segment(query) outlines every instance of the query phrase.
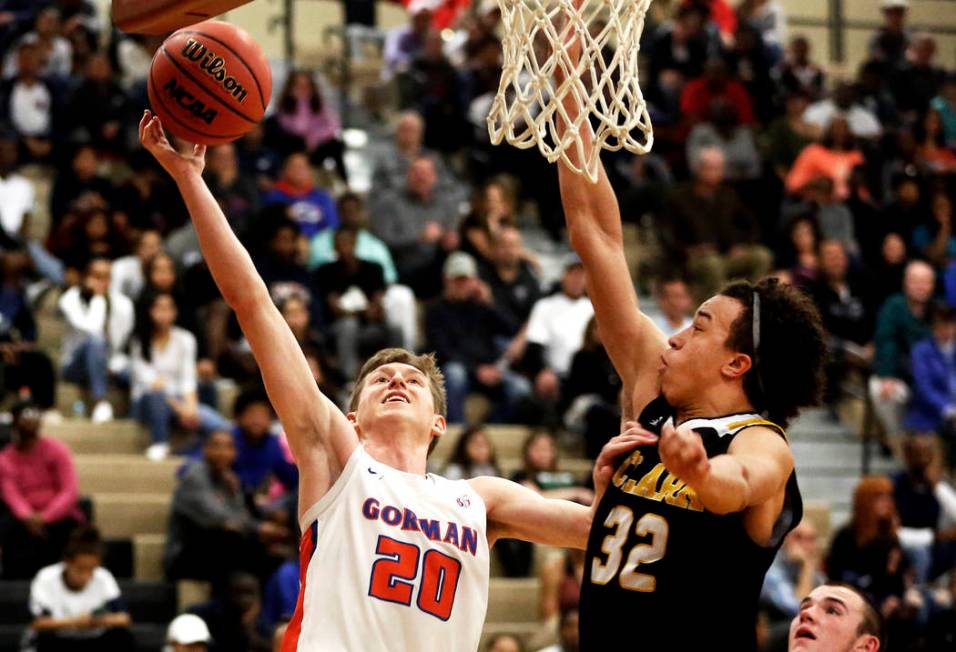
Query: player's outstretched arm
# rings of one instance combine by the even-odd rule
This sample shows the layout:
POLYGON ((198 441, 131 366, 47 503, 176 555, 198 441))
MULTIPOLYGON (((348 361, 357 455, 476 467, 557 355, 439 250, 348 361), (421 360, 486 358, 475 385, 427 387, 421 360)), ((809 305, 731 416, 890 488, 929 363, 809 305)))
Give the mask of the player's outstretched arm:
POLYGON ((585 549, 592 518, 592 508, 566 500, 545 498, 530 488, 503 478, 491 477, 479 477, 469 481, 485 502, 487 513, 487 533, 489 546, 501 538, 513 538, 535 543, 561 547, 585 549))
POLYGON ((596 462, 593 474, 595 491, 591 508, 567 500, 547 499, 528 487, 505 479, 493 477, 479 477, 469 481, 486 504, 489 546, 499 538, 515 538, 535 543, 570 548, 585 549, 595 509, 610 481, 614 468, 614 460, 642 445, 650 445, 657 442, 657 436, 642 429, 635 424, 628 424, 625 430, 606 444, 596 462))
POLYGON ((269 397, 281 420, 300 471, 300 504, 306 510, 325 493, 338 476, 358 442, 355 430, 335 405, 321 394, 297 342, 271 298, 265 284, 258 274, 248 253, 233 232, 219 206, 201 176, 204 166, 205 146, 195 146, 191 153, 181 154, 172 147, 166 138, 159 119, 145 112, 140 124, 140 140, 175 181, 184 199, 197 233, 202 254, 223 297, 236 314, 261 371, 269 397))
MULTIPOLYGON (((599 162, 599 177, 595 184, 573 172, 563 160, 558 163, 561 196, 572 246, 581 258, 587 272, 588 291, 599 323, 603 342, 614 365, 624 384, 626 402, 633 397, 638 377, 648 385, 645 403, 657 395, 655 370, 662 352, 667 348, 666 339, 653 322, 641 313, 624 253, 620 210, 603 165, 599 162)), ((558 129, 562 139, 566 129, 578 129, 585 152, 590 150, 592 139, 591 127, 587 119, 574 126, 582 110, 574 93, 566 93, 559 110, 558 129)), ((576 63, 580 60, 580 35, 573 35, 566 46, 570 61, 576 63)), ((559 67, 556 74, 556 84, 582 82, 573 76, 568 81, 565 71, 559 67)), ((572 147, 567 155, 576 166, 582 167, 582 152, 572 147)), ((634 410, 639 411, 642 405, 635 405, 634 410)))

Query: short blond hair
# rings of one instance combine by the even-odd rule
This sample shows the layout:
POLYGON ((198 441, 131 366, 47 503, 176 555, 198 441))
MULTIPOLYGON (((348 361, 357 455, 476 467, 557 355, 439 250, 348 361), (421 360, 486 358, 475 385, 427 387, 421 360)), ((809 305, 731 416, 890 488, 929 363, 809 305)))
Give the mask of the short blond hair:
MULTIPOLYGON (((435 413, 447 417, 447 402, 444 378, 433 353, 417 355, 403 348, 388 348, 379 351, 365 362, 359 372, 350 398, 349 407, 349 412, 356 412, 365 378, 377 369, 385 365, 397 363, 411 366, 419 370, 427 377, 433 400, 435 413)), ((437 444, 438 438, 433 438, 428 451, 429 455, 437 444)))

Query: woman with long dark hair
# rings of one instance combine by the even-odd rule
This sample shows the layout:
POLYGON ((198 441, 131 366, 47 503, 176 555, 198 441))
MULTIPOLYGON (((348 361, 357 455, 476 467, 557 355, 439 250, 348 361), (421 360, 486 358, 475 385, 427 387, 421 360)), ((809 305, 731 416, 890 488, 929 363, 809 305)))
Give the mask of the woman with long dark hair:
POLYGON ((339 175, 346 184, 348 179, 344 161, 344 144, 340 137, 340 119, 331 106, 324 98, 313 74, 304 70, 296 70, 291 72, 280 95, 275 116, 275 123, 281 133, 285 137, 287 151, 304 150, 308 153, 312 163, 320 166, 327 160, 332 160, 339 175))
POLYGON ((483 426, 478 425, 467 428, 460 434, 443 473, 445 477, 452 480, 469 479, 480 476, 501 476, 500 471, 498 467, 494 447, 483 426))
POLYGON ((828 126, 821 142, 808 145, 798 156, 785 180, 787 191, 794 194, 800 193, 804 187, 820 176, 833 180, 835 197, 842 201, 849 196, 849 177, 855 166, 864 164, 863 154, 859 149, 846 119, 836 116, 828 126))
POLYGON ((157 292, 148 297, 145 305, 147 311, 137 328, 138 332, 132 344, 132 397, 134 414, 150 431, 151 443, 146 456, 154 460, 164 459, 169 453, 169 431, 173 423, 188 430, 200 430, 207 433, 217 429, 230 429, 230 423, 212 408, 199 403, 197 396, 197 368, 196 339, 190 332, 175 325, 177 316, 177 307, 173 297, 170 293, 157 292))
POLYGON ((914 135, 917 145, 917 162, 931 174, 956 173, 956 154, 946 144, 941 114, 935 109, 931 108, 926 111, 921 121, 914 126, 914 135))

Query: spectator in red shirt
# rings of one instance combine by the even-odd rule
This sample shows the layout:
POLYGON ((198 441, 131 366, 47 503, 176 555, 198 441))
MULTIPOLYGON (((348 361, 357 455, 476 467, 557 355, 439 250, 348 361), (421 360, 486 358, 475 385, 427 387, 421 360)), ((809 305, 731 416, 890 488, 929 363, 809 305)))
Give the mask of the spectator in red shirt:
POLYGON ((78 495, 77 480, 69 449, 62 442, 39 435, 40 411, 33 403, 21 402, 12 408, 14 441, 0 452, 0 486, 3 502, 9 513, 4 516, 0 530, 0 546, 3 552, 2 575, 4 579, 30 579, 41 568, 56 562, 61 558, 67 540, 74 527, 84 518, 77 505, 78 495))
POLYGON ((680 104, 682 112, 693 124, 707 119, 710 105, 717 99, 723 99, 733 105, 736 110, 741 124, 751 124, 755 121, 752 102, 744 86, 738 81, 730 77, 726 64, 722 59, 714 58, 707 61, 702 76, 689 82, 682 92, 680 104))

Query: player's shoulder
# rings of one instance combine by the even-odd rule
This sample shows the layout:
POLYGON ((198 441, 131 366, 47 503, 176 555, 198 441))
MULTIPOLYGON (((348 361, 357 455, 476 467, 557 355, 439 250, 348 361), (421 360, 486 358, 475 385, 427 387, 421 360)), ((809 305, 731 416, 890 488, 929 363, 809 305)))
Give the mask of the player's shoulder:
POLYGON ((784 428, 756 413, 741 413, 711 418, 691 418, 681 425, 696 430, 706 430, 713 431, 719 438, 735 437, 745 431, 751 430, 756 431, 771 431, 786 438, 786 432, 784 428))

